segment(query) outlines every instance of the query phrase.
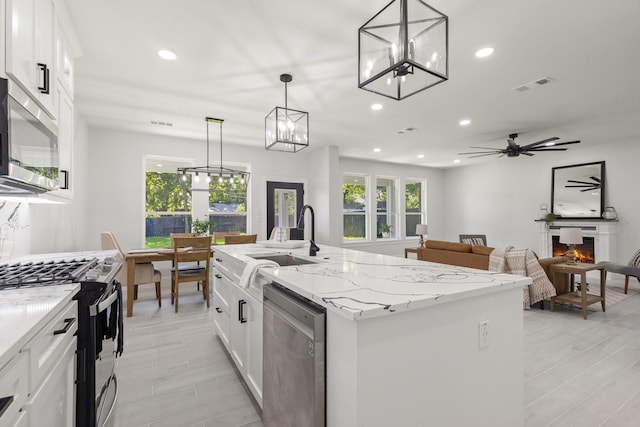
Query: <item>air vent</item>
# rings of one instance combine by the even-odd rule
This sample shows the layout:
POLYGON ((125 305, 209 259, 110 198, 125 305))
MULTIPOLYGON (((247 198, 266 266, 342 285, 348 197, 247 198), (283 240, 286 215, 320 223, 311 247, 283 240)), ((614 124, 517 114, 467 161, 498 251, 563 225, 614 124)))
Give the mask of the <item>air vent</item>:
POLYGON ((151 125, 152 124, 160 126, 164 126, 171 127, 174 125, 172 123, 163 121, 151 121, 151 125))
POLYGON ((535 80, 513 88, 514 91, 523 92, 542 86, 546 85, 554 81, 554 79, 550 77, 544 77, 535 80))
POLYGON ((407 127, 407 128, 397 131, 397 133, 402 134, 414 131, 418 129, 414 127, 407 127))

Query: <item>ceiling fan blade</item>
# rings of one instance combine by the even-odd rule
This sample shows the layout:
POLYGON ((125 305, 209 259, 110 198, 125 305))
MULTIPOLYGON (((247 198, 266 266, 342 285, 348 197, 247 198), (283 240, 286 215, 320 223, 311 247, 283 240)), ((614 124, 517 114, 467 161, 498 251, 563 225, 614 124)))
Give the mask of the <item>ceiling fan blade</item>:
POLYGON ((565 185, 565 188, 581 188, 590 187, 594 187, 594 185, 565 185))
POLYGON ((491 150, 498 151, 502 151, 502 149, 498 148, 490 147, 486 147, 470 146, 470 148, 478 149, 491 150))
POLYGON ((550 138, 532 143, 527 145, 522 146, 522 148, 526 148, 533 147, 544 144, 548 142, 554 141, 560 139, 557 137, 553 137, 551 138, 550 138))
POLYGON ((570 142, 565 142, 559 143, 552 145, 548 146, 551 147, 555 147, 560 146, 573 144, 580 143, 580 141, 568 141, 570 142))
POLYGON ((502 150, 491 150, 489 151, 480 151, 470 152, 458 153, 458 155, 480 154, 498 154, 502 152, 502 150))
POLYGON ((567 180, 567 182, 580 184, 591 185, 596 185, 595 183, 591 182, 576 180, 567 180))
MULTIPOLYGON (((468 157, 471 158, 484 157, 484 156, 500 154, 499 152, 494 152, 496 153, 487 153, 475 155, 468 157)), ((499 157, 501 157, 505 154, 503 154, 499 157)))
POLYGON ((528 156, 532 156, 535 154, 526 151, 522 151, 520 154, 526 155, 528 156))
POLYGON ((601 179, 597 177, 592 176, 589 178, 598 183, 602 182, 601 181, 601 179))
POLYGON ((532 148, 527 150, 530 151, 539 152, 546 151, 565 151, 568 149, 566 148, 559 148, 543 147, 539 147, 537 148, 532 148))

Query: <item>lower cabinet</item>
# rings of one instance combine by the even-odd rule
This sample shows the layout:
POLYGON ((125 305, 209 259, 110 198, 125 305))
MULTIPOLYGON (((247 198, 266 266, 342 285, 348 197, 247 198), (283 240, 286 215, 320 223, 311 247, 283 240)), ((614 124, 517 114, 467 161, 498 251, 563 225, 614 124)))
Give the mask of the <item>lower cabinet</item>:
POLYGON ((73 427, 75 423, 75 395, 77 332, 77 301, 71 301, 59 310, 58 314, 29 341, 0 371, 0 399, 4 397, 12 397, 12 401, 5 401, 0 409, 0 427, 11 426, 38 427, 42 426, 61 427, 73 427))
POLYGON ((217 273, 215 277, 214 284, 214 325, 217 332, 249 389, 260 406, 262 406, 262 327, 263 319, 262 302, 242 289, 229 279, 226 275, 217 273))

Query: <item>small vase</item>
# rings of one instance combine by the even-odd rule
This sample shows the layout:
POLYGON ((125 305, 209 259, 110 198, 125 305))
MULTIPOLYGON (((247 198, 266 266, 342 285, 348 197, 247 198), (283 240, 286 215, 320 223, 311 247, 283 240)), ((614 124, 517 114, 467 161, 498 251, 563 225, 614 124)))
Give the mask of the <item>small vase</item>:
POLYGON ((540 219, 544 220, 546 217, 548 213, 548 208, 547 204, 544 203, 540 205, 539 215, 539 219, 540 219))
POLYGON ((610 206, 611 207, 605 207, 604 209, 603 218, 607 220, 615 220, 617 217, 617 212, 616 212, 614 207, 610 206))

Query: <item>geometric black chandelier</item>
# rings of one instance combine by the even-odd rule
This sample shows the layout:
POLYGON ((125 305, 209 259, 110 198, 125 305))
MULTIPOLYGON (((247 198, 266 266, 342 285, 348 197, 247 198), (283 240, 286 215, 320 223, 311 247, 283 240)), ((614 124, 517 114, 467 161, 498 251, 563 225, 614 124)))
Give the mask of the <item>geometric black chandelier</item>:
POLYGON ((448 17, 420 0, 393 0, 358 30, 359 62, 358 60, 359 88, 398 100, 405 98, 440 83, 448 80, 448 17))
POLYGON ((222 162, 222 125, 225 120, 206 116, 205 120, 207 123, 207 141, 206 156, 207 162, 206 166, 184 167, 177 168, 177 172, 183 181, 187 181, 187 174, 194 174, 194 181, 198 182, 201 175, 206 177, 208 183, 213 179, 217 179, 219 183, 227 182, 231 184, 237 183, 244 184, 249 180, 250 174, 248 171, 223 167, 222 162), (220 161, 219 166, 211 166, 209 159, 210 148, 209 135, 209 123, 215 123, 219 124, 220 130, 220 161))
POLYGON ((291 82, 293 78, 291 74, 281 74, 279 80, 285 84, 285 107, 275 107, 265 118, 265 149, 276 151, 297 152, 309 146, 309 116, 307 112, 291 109, 288 108, 287 97, 287 84, 291 82))

